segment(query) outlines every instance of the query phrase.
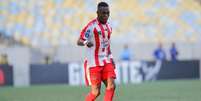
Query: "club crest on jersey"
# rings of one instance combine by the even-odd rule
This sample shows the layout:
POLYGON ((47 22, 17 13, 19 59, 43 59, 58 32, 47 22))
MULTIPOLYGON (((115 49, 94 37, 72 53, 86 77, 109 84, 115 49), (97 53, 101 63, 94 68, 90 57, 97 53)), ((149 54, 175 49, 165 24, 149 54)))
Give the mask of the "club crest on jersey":
POLYGON ((98 34, 101 35, 101 31, 98 31, 98 34))

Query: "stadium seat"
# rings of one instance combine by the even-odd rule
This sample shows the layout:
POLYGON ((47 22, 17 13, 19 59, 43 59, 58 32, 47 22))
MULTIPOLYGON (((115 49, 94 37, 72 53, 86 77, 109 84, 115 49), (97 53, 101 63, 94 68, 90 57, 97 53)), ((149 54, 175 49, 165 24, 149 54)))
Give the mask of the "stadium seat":
MULTIPOLYGON (((23 0, 23 2, 19 2, 18 0, 4 0, 4 2, 1 2, 1 6, 0 10, 1 14, 0 20, 1 24, 0 27, 5 33, 7 35, 24 44, 32 46, 38 45, 36 41, 39 40, 43 40, 44 44, 50 43, 50 45, 57 45, 61 44, 74 43, 74 41, 78 36, 81 29, 88 21, 96 16, 96 7, 90 4, 97 4, 97 1, 93 0, 52 0, 43 1, 41 0, 23 0), (60 39, 64 41, 58 40, 60 39)), ((158 40, 163 41, 193 41, 193 42, 201 40, 201 16, 200 11, 201 7, 196 1, 192 0, 187 0, 183 1, 179 0, 117 0, 108 2, 111 3, 111 24, 113 27, 113 37, 125 37, 132 36, 137 40, 141 42, 157 42, 158 40)))

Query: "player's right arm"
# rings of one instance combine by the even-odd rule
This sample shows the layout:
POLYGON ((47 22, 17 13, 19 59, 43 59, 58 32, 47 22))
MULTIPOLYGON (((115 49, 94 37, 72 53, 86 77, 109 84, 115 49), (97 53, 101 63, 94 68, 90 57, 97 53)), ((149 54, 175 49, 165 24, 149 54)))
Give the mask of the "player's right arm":
POLYGON ((93 47, 93 44, 90 39, 91 39, 93 32, 92 30, 94 29, 90 26, 88 25, 81 31, 80 36, 77 42, 77 45, 80 46, 87 46, 88 48, 93 47))

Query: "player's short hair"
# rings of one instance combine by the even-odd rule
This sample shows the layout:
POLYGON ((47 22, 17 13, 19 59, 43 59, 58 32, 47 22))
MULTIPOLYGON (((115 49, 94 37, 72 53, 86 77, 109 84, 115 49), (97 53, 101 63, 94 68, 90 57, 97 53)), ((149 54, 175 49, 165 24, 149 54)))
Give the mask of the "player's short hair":
POLYGON ((109 5, 105 2, 99 2, 97 8, 97 9, 101 7, 109 7, 109 5))

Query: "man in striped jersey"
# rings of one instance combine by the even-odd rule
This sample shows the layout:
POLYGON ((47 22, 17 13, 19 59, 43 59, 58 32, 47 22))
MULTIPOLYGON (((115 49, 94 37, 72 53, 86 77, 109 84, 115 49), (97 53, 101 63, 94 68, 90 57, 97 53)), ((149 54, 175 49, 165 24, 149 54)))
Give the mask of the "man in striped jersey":
POLYGON ((110 12, 109 11, 109 5, 105 2, 100 2, 97 7, 97 18, 94 19, 87 24, 83 29, 80 34, 80 36, 77 42, 78 46, 85 46, 87 50, 87 57, 86 57, 84 65, 85 71, 86 84, 91 86, 91 92, 86 96, 86 100, 84 101, 95 101, 95 100, 100 94, 101 82, 105 83, 106 88, 105 92, 104 101, 112 101, 115 89, 115 84, 114 80, 116 77, 116 75, 114 71, 115 69, 115 65, 112 56, 110 48, 110 38, 112 31, 111 27, 110 26, 107 21, 109 17, 110 12))

